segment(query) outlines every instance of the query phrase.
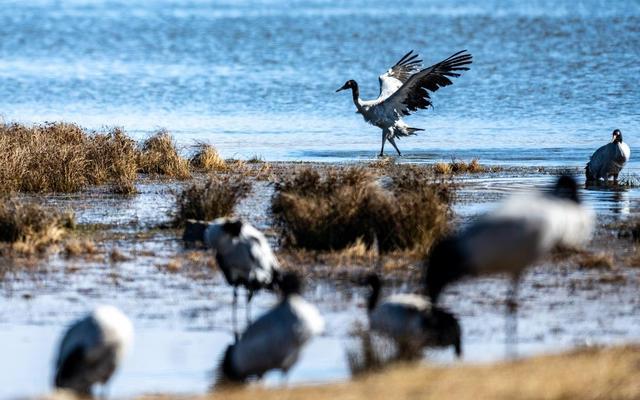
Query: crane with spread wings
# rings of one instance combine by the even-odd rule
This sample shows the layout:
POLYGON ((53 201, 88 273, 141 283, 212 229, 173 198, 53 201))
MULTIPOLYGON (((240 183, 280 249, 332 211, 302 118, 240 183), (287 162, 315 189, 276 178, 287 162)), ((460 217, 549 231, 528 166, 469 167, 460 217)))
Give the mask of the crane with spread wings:
POLYGON ((465 50, 456 53, 446 59, 427 68, 421 69, 422 62, 412 50, 406 54, 392 67, 379 77, 380 91, 378 98, 371 100, 360 100, 358 82, 349 79, 337 92, 348 89, 352 90, 353 102, 365 121, 382 129, 382 146, 379 156, 383 156, 385 141, 389 141, 400 156, 401 154, 395 142, 396 138, 410 136, 423 129, 410 127, 401 119, 420 109, 426 109, 433 105, 429 92, 434 92, 443 87, 454 83, 448 78, 459 77, 461 72, 469 69, 468 65, 472 63, 472 56, 465 50))

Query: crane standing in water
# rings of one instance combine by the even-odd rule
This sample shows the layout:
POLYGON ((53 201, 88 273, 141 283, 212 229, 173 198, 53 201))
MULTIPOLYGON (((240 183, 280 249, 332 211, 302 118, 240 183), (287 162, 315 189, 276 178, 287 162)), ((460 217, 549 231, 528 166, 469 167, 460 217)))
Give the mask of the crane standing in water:
POLYGON ((352 97, 358 113, 362 115, 365 121, 382 129, 382 145, 379 156, 383 156, 385 141, 389 141, 399 155, 402 155, 395 142, 395 138, 410 136, 423 129, 410 127, 402 120, 402 116, 407 116, 419 109, 426 109, 433 105, 428 91, 434 92, 443 87, 453 83, 449 78, 461 76, 460 71, 465 71, 469 69, 468 65, 472 63, 472 55, 464 50, 454 54, 448 58, 427 68, 421 69, 422 60, 417 59, 418 55, 411 51, 403 56, 392 68, 379 77, 380 91, 378 98, 371 100, 361 100, 358 83, 354 80, 349 80, 340 88, 336 92, 348 89, 352 89, 352 97))

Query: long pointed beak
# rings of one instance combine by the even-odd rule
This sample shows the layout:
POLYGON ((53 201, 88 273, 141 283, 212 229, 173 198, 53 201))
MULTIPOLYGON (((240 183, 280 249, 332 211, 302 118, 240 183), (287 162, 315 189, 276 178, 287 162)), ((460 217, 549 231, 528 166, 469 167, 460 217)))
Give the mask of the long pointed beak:
POLYGON ((340 88, 336 90, 336 92, 340 92, 341 91, 347 89, 347 86, 345 85, 340 88))

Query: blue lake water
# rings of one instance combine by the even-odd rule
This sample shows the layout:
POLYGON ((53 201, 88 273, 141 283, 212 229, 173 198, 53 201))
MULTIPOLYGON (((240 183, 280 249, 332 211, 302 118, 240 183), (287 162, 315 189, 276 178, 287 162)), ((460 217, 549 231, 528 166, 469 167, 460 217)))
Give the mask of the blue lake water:
POLYGON ((140 138, 159 128, 168 128, 186 148, 197 139, 215 144, 226 158, 259 155, 266 160, 301 160, 334 161, 372 158, 378 152, 380 131, 357 116, 349 94, 335 92, 348 78, 359 81, 364 99, 378 96, 378 76, 411 48, 419 52, 427 65, 438 61, 458 50, 467 49, 475 56, 471 71, 434 95, 434 107, 409 118, 410 125, 427 129, 418 136, 401 140, 399 145, 409 159, 419 161, 477 157, 486 163, 520 165, 582 165, 594 149, 609 140, 612 128, 620 128, 635 154, 639 124, 637 81, 640 75, 640 3, 597 1, 451 1, 406 1, 393 6, 382 0, 342 2, 318 1, 104 1, 99 0, 4 2, 0 8, 0 113, 6 121, 38 122, 56 120, 73 121, 90 128, 119 125, 140 138))

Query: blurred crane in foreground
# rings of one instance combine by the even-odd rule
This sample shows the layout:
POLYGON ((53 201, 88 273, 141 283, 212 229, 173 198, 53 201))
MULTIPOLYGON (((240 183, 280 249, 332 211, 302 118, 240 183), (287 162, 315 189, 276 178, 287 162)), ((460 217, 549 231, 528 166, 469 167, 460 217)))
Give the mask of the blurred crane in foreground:
POLYGON ((583 246, 590 238, 593 230, 594 216, 593 211, 580 203, 576 181, 570 176, 561 176, 557 181, 551 193, 541 193, 513 196, 491 212, 471 224, 460 232, 445 239, 435 246, 426 263, 425 281, 427 292, 433 303, 437 304, 441 293, 446 286, 467 276, 481 276, 503 272, 511 277, 511 285, 508 293, 506 333, 508 343, 516 339, 517 327, 517 291, 520 278, 527 268, 557 247, 576 248, 583 246))
POLYGON ((54 384, 56 388, 71 390, 79 396, 92 396, 92 385, 99 384, 105 385, 119 365, 125 353, 131 344, 133 336, 133 327, 131 322, 123 313, 113 306, 100 306, 87 316, 74 323, 66 332, 60 344, 56 362, 54 384))

